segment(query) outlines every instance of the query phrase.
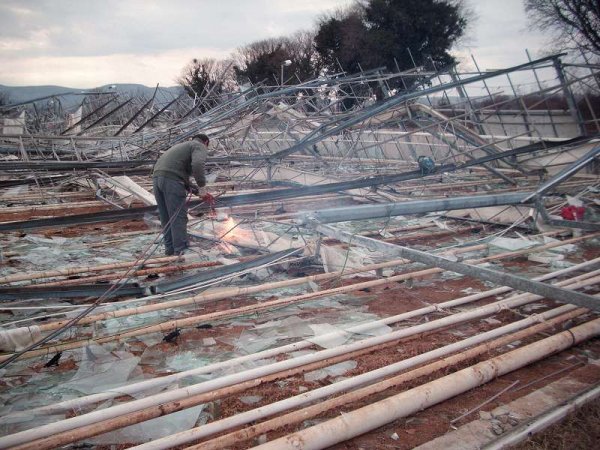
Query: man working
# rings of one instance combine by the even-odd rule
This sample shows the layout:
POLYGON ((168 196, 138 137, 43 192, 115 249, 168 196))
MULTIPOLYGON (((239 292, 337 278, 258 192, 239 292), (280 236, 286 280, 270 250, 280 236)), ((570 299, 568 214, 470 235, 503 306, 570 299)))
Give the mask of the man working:
POLYGON ((153 190, 156 200, 164 236, 165 254, 169 256, 182 254, 189 246, 187 234, 187 211, 186 198, 188 192, 197 193, 206 203, 214 203, 214 198, 203 190, 206 183, 204 166, 208 152, 209 138, 204 134, 197 134, 189 141, 177 144, 168 149, 157 161, 153 170, 153 190), (190 178, 192 174, 200 190, 190 185, 190 178))

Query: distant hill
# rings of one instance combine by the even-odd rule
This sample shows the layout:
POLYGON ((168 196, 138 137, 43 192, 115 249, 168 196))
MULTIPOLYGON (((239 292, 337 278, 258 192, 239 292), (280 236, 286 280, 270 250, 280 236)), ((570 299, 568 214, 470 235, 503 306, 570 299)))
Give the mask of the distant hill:
MULTIPOLYGON (((82 93, 91 93, 92 91, 111 92, 117 92, 125 98, 132 96, 150 98, 153 93, 155 88, 146 86, 139 84, 113 84, 87 89, 80 89, 49 85, 50 86, 10 86, 0 85, 0 93, 7 95, 9 104, 16 104, 50 96, 59 96, 64 109, 69 109, 75 107, 81 103, 83 99, 82 93)), ((170 87, 159 87, 156 98, 158 104, 166 103, 184 91, 180 86, 172 86, 170 87)))

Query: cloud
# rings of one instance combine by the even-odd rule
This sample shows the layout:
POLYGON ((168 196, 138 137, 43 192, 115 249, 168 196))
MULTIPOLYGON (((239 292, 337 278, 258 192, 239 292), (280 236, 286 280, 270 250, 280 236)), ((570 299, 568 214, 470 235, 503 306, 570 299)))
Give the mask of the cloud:
MULTIPOLYGON (((0 8, 0 83, 13 85, 36 84, 59 84, 76 87, 88 87, 117 82, 137 82, 152 85, 159 81, 163 86, 173 84, 184 65, 195 57, 226 57, 238 47, 260 39, 291 34, 297 30, 312 28, 323 13, 350 4, 351 0, 82 0, 1 0, 0 8)), ((458 49, 468 62, 468 55, 473 52, 482 68, 509 66, 526 60, 523 48, 531 48, 536 55, 543 46, 542 38, 528 30, 521 0, 485 1, 470 1, 478 17, 472 29, 471 46, 458 49)))
POLYGON ((183 50, 178 49, 150 54, 119 54, 96 56, 77 56, 73 57, 53 56, 45 56, 15 59, 10 65, 0 64, 0 76, 1 84, 12 85, 44 85, 51 84, 77 88, 90 88, 111 83, 137 83, 152 86, 159 82, 162 87, 172 86, 177 84, 176 80, 182 69, 191 59, 195 55, 218 58, 222 55, 222 50, 202 48, 192 48, 183 50))
POLYGON ((79 2, 63 0, 47 1, 5 0, 0 8, 0 23, 4 41, 13 44, 0 46, 0 54, 16 56, 16 52, 20 52, 20 56, 98 56, 119 53, 151 53, 182 48, 196 48, 201 47, 226 49, 238 47, 252 41, 287 33, 291 30, 311 27, 320 12, 347 3, 348 0, 298 1, 273 1, 263 0, 243 1, 231 0, 209 1, 177 0, 162 1, 152 0, 111 0, 99 1, 83 0, 79 2))

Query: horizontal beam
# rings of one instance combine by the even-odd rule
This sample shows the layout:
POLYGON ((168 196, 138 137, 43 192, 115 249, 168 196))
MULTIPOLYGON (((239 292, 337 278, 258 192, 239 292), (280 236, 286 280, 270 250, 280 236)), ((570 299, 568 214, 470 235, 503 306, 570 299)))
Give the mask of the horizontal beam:
POLYGON ((320 223, 331 223, 355 220, 361 220, 388 217, 402 215, 455 210, 469 208, 476 208, 506 205, 520 205, 524 198, 528 196, 530 192, 518 192, 516 193, 460 197, 392 203, 333 208, 306 212, 298 213, 299 222, 306 223, 314 220, 320 223))

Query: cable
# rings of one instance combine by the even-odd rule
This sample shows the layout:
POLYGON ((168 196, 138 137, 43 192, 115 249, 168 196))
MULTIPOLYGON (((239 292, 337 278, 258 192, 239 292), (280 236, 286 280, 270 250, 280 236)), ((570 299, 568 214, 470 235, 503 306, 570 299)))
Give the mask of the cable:
POLYGON ((138 266, 142 266, 154 253, 158 247, 157 244, 150 253, 151 248, 160 241, 161 232, 164 240, 164 231, 170 226, 172 221, 188 202, 192 194, 190 193, 184 200, 178 208, 176 212, 165 225, 161 230, 153 242, 149 244, 142 254, 135 262, 141 264, 134 264, 113 284, 108 288, 106 292, 97 299, 84 310, 59 328, 38 341, 31 344, 25 348, 16 352, 4 361, 0 363, 0 369, 4 368, 20 357, 24 354, 38 347, 52 339, 59 336, 76 324, 84 317, 94 310, 101 302, 107 298, 109 294, 117 292, 122 286, 132 278, 130 274, 136 270, 138 266))

